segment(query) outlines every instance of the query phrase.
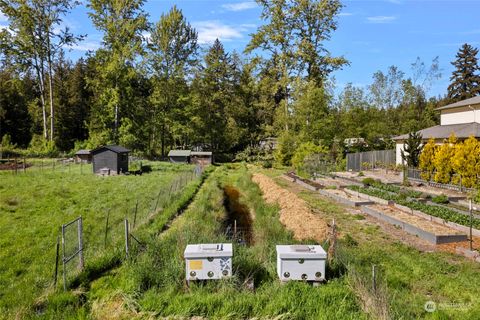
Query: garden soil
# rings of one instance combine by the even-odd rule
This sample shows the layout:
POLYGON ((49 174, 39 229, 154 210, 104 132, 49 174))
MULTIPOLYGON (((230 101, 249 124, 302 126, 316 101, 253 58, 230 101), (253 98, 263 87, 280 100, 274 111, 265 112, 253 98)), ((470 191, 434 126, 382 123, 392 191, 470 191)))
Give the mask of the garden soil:
POLYGON ((326 222, 322 219, 318 215, 314 214, 306 202, 295 194, 279 186, 270 178, 262 174, 255 173, 252 180, 258 184, 263 193, 263 197, 266 202, 270 204, 274 203, 278 203, 280 210, 280 222, 289 230, 293 232, 295 239, 300 240, 314 239, 319 242, 324 241, 328 235, 328 227, 326 222))

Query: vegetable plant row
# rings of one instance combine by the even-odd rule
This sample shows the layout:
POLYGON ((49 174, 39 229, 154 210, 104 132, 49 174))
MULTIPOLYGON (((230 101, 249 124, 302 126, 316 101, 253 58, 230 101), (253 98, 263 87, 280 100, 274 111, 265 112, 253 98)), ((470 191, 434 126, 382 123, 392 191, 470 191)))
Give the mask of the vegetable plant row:
MULTIPOLYGON (((401 196, 392 194, 392 193, 384 190, 373 188, 369 188, 357 186, 348 186, 349 189, 387 200, 392 200, 399 204, 410 208, 439 218, 466 226, 470 226, 470 217, 459 213, 453 210, 447 208, 429 205, 420 202, 404 200, 401 196)), ((480 229, 480 219, 473 218, 472 226, 477 229, 480 229)))

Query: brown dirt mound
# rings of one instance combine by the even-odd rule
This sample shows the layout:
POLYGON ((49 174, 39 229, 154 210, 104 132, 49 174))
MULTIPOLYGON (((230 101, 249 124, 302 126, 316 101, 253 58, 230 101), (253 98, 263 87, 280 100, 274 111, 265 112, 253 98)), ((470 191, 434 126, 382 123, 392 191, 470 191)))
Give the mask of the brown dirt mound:
POLYGON ((262 174, 255 173, 252 180, 258 184, 263 193, 263 197, 267 203, 278 203, 280 207, 280 221, 286 228, 294 233, 294 237, 298 240, 302 240, 313 239, 320 242, 326 239, 328 235, 328 229, 327 225, 319 216, 314 214, 305 201, 301 199, 295 194, 285 189, 280 187, 270 178, 262 174))

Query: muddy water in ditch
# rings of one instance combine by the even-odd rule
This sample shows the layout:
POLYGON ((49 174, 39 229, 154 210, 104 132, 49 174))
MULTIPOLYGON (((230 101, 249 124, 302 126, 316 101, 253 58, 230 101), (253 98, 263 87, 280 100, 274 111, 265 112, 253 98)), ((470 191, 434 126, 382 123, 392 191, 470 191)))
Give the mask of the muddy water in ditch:
POLYGON ((253 244, 253 236, 252 217, 248 207, 240 202, 240 192, 235 188, 231 186, 226 186, 224 189, 224 203, 227 213, 227 217, 224 224, 226 235, 230 238, 249 246, 253 244))

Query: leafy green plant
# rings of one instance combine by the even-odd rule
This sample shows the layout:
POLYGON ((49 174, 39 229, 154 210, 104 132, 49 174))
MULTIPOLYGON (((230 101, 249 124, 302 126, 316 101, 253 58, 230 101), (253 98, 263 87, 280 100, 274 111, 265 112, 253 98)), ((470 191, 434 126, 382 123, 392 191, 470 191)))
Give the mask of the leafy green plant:
POLYGON ((362 181, 363 185, 366 186, 371 186, 375 184, 375 180, 373 178, 367 177, 369 178, 364 178, 362 181))
POLYGON ((432 198, 432 202, 439 204, 447 204, 449 203, 449 199, 447 195, 441 194, 442 195, 435 196, 432 198))

